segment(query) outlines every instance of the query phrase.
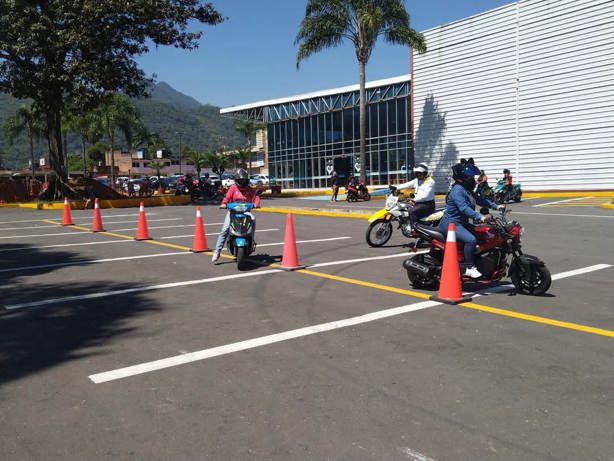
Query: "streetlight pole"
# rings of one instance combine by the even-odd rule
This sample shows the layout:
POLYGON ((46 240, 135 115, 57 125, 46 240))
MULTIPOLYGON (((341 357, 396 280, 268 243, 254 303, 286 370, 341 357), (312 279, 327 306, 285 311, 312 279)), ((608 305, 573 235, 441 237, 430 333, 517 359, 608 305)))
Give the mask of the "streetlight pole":
POLYGON ((182 132, 176 132, 177 135, 178 133, 179 139, 179 174, 182 174, 182 153, 181 148, 182 150, 182 145, 181 140, 182 132))

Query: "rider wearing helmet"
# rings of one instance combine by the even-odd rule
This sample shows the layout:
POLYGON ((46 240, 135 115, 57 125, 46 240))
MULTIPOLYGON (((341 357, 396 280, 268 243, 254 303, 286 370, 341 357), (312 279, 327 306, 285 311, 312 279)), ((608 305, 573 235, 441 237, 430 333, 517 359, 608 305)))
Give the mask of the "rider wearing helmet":
MULTIPOLYGON (((240 168, 235 174, 234 183, 227 191, 219 207, 225 209, 228 203, 237 201, 248 202, 252 202, 255 208, 260 208, 260 198, 255 189, 251 188, 249 182, 249 176, 246 170, 240 168)), ((227 212, 224 221, 221 231, 218 237, 212 259, 214 263, 219 259, 221 251, 229 234, 230 220, 230 212, 227 212)), ((254 221, 255 228, 255 218, 250 214, 254 221)))
POLYGON ((475 236, 470 230, 469 217, 476 222, 485 222, 491 218, 490 214, 482 215, 475 210, 476 202, 482 206, 498 210, 497 204, 488 198, 475 195, 474 190, 476 183, 476 176, 480 175, 480 171, 475 165, 472 158, 452 166, 454 183, 448 194, 448 199, 444 213, 439 225, 439 230, 446 236, 449 223, 455 223, 457 240, 464 243, 464 260, 466 267, 465 274, 472 278, 478 278, 482 275, 474 265, 475 251, 477 241, 475 236))
POLYGON ((396 189, 414 189, 413 209, 410 212, 411 217, 414 222, 421 218, 429 215, 435 211, 435 201, 434 197, 435 191, 435 183, 433 179, 429 174, 428 166, 424 163, 420 163, 413 168, 415 179, 397 186, 396 189))

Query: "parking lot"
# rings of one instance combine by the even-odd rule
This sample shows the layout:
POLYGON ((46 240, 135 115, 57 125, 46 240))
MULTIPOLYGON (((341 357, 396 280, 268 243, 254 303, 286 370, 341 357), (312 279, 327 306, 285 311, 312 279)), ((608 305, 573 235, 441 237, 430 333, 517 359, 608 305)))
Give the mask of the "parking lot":
MULTIPOLYGON (((214 266, 210 253, 191 253, 195 218, 194 205, 145 209, 151 240, 134 241, 139 209, 102 209, 105 232, 91 233, 92 210, 73 210, 74 226, 61 226, 61 210, 0 209, 0 265, 2 293, 0 304, 0 450, 3 460, 45 459, 258 460, 609 460, 614 452, 614 317, 612 306, 614 263, 614 211, 589 201, 581 208, 565 199, 537 198, 510 205, 513 215, 525 228, 523 250, 544 259, 554 278, 546 297, 517 296, 508 288, 482 290, 470 303, 454 306, 429 301, 430 292, 411 288, 401 264, 410 249, 398 232, 384 248, 370 248, 365 241, 366 219, 342 213, 376 211, 384 202, 334 203, 324 200, 278 198, 263 200, 264 209, 257 213, 257 247, 250 270, 240 272, 227 253, 214 266), (280 271, 287 212, 292 209, 298 259, 304 270, 280 271)), ((212 248, 226 212, 212 205, 202 206, 207 242, 212 248)))

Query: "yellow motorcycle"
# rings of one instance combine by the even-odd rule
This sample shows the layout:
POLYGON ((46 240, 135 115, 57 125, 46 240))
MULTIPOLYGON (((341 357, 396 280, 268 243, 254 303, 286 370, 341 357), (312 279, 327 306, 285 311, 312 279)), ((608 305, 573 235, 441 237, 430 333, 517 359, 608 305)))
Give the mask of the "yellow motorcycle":
MULTIPOLYGON (((408 238, 417 238, 414 229, 414 224, 410 214, 414 204, 407 200, 400 199, 398 190, 391 188, 387 195, 384 208, 372 214, 369 218, 369 223, 366 233, 366 241, 372 247, 380 247, 386 244, 392 236, 395 224, 404 236, 408 238)), ((430 225, 434 227, 438 225, 443 215, 443 209, 441 209, 419 220, 422 224, 430 225)), ((410 193, 410 199, 415 196, 410 193)))

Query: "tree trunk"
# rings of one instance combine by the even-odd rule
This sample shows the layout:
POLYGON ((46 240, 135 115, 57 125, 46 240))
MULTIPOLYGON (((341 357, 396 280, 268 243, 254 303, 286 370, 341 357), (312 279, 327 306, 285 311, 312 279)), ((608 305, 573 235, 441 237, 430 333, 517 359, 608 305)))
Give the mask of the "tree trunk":
POLYGON ((366 158, 366 99, 365 76, 365 62, 359 60, 359 130, 360 142, 359 146, 360 170, 360 181, 366 184, 366 165, 367 167, 366 158))
POLYGON ((57 175, 49 181, 49 186, 47 190, 46 198, 53 200, 59 199, 68 194, 69 189, 67 183, 67 174, 61 140, 61 112, 57 109, 49 109, 47 112, 47 127, 50 167, 57 175))

